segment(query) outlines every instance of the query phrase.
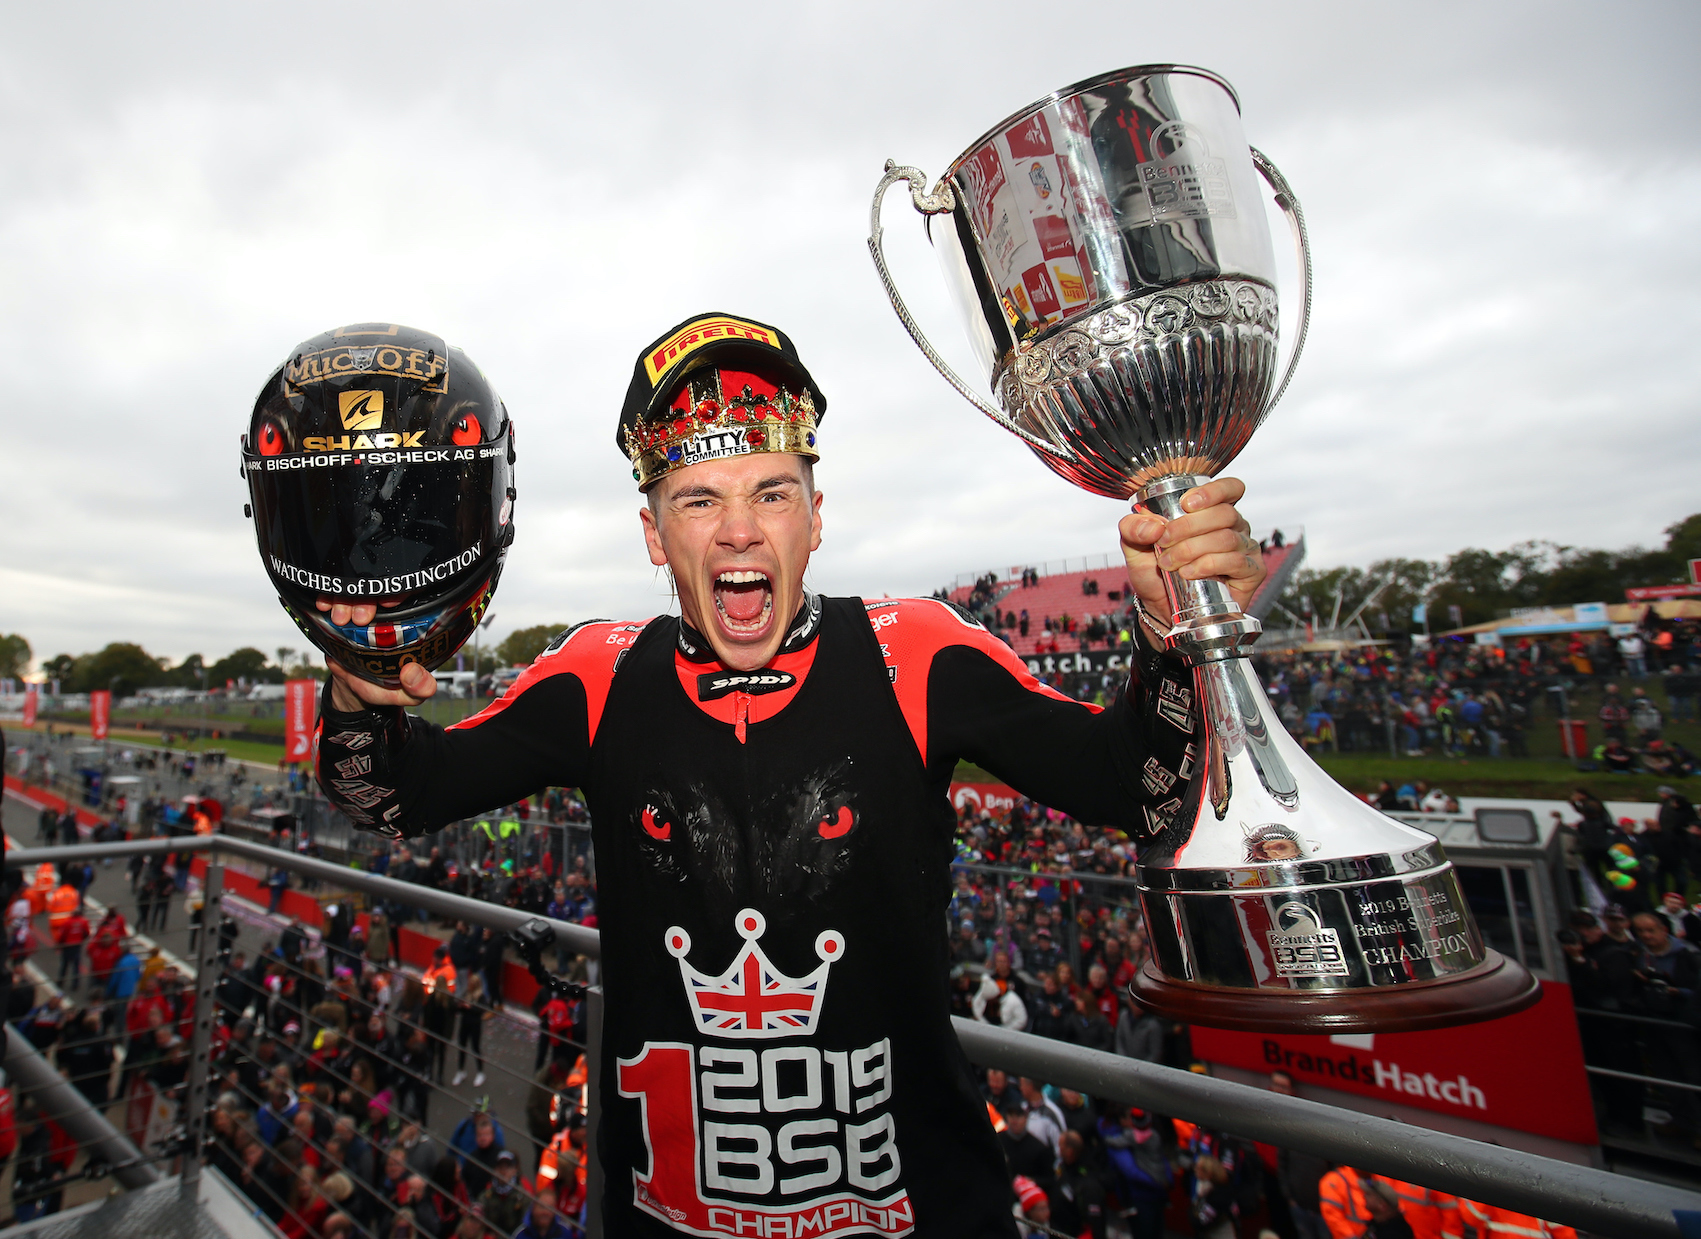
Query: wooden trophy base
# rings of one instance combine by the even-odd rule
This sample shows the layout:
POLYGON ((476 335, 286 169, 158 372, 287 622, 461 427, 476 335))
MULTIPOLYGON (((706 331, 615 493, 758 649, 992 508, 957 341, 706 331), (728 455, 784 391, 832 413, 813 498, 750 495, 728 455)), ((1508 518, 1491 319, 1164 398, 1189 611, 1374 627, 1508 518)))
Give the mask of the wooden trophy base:
POLYGON ((1129 987, 1138 1002, 1166 1019, 1229 1030, 1296 1034, 1381 1033, 1419 1031, 1490 1020, 1523 1010, 1541 999, 1541 984, 1521 965, 1489 949, 1482 964, 1454 978, 1389 987, 1328 991, 1232 989, 1178 982, 1165 977, 1148 962, 1129 987))

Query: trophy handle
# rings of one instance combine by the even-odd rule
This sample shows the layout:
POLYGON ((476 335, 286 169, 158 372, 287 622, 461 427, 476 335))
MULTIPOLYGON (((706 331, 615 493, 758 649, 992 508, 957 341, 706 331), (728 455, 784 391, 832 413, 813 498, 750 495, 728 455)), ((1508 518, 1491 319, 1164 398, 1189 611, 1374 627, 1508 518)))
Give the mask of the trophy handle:
POLYGON ((1270 159, 1256 148, 1250 148, 1254 165, 1275 192, 1275 202, 1287 219, 1295 241, 1301 268, 1301 317, 1294 348, 1275 394, 1264 409, 1266 413, 1277 404, 1285 392, 1306 341, 1311 309, 1312 279, 1312 263, 1307 229, 1300 203, 1283 176, 1270 159))
POLYGON ((882 240, 881 211, 883 198, 888 189, 900 181, 908 182, 913 206, 924 215, 947 214, 955 210, 956 201, 951 186, 942 178, 930 193, 926 192, 926 176, 921 170, 887 160, 885 173, 877 187, 872 201, 868 246, 890 301, 901 323, 927 359, 955 390, 990 419, 1037 450, 1066 460, 1075 459, 1067 448, 1040 437, 1013 422, 1004 412, 970 388, 933 347, 909 311, 897 288, 884 257, 882 240))

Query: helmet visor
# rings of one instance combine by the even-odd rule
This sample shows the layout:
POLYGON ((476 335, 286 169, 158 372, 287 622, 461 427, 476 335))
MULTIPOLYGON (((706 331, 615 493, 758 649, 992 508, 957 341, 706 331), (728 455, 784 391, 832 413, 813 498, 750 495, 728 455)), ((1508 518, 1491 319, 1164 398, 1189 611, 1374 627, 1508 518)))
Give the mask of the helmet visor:
POLYGON ((374 651, 394 650, 414 646, 454 619, 465 608, 458 602, 409 619, 389 622, 381 615, 370 625, 334 625, 324 613, 314 612, 308 618, 330 638, 361 650, 374 651))
POLYGON ((273 455, 244 453, 260 547, 273 577, 306 593, 348 600, 395 600, 423 590, 436 598, 496 548, 497 539, 507 514, 507 464, 505 443, 396 452, 332 453, 273 455))

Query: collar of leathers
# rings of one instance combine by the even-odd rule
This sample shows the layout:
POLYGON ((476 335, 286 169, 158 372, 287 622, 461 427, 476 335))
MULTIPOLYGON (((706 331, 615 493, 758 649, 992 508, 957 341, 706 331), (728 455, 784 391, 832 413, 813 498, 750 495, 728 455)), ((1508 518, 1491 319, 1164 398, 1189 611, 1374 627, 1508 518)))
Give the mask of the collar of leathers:
MULTIPOLYGON (((820 596, 805 589, 802 604, 792 620, 790 630, 775 655, 797 652, 809 645, 818 635, 822 612, 820 596)), ((681 616, 676 647, 680 654, 692 663, 705 664, 717 662, 718 658, 708 641, 681 616)))

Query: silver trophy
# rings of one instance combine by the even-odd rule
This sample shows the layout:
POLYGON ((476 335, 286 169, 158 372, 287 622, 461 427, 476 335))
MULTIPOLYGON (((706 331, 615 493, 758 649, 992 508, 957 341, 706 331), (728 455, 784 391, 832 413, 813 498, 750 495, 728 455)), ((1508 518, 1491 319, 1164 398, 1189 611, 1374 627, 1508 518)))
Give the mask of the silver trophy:
MULTIPOLYGON (((1310 301, 1310 252, 1300 206, 1276 167, 1246 143, 1235 92, 1220 76, 1194 67, 1159 65, 1117 70, 1052 94, 1005 120, 970 145, 929 193, 921 170, 889 164, 872 201, 870 250, 898 316, 924 354, 962 395, 1075 485, 1171 518, 1184 492, 1227 467, 1281 396, 1304 342, 1310 301), (907 182, 997 403, 985 399, 943 361, 908 312, 884 260, 879 212, 887 189, 907 182), (1280 380, 1274 255, 1257 174, 1264 175, 1292 229, 1302 274, 1300 327, 1280 380)), ((1505 1015, 1537 1001, 1541 991, 1526 969, 1486 948, 1437 839, 1380 813, 1338 786, 1283 730, 1245 656, 1261 629, 1219 583, 1164 575, 1176 621, 1165 642, 1193 668, 1192 687, 1165 682, 1158 711, 1185 730, 1202 709, 1206 736, 1189 792, 1147 811, 1138 880, 1154 957, 1132 985, 1137 999, 1166 1016, 1219 1027, 1319 1032, 1413 1030, 1505 1015)))

